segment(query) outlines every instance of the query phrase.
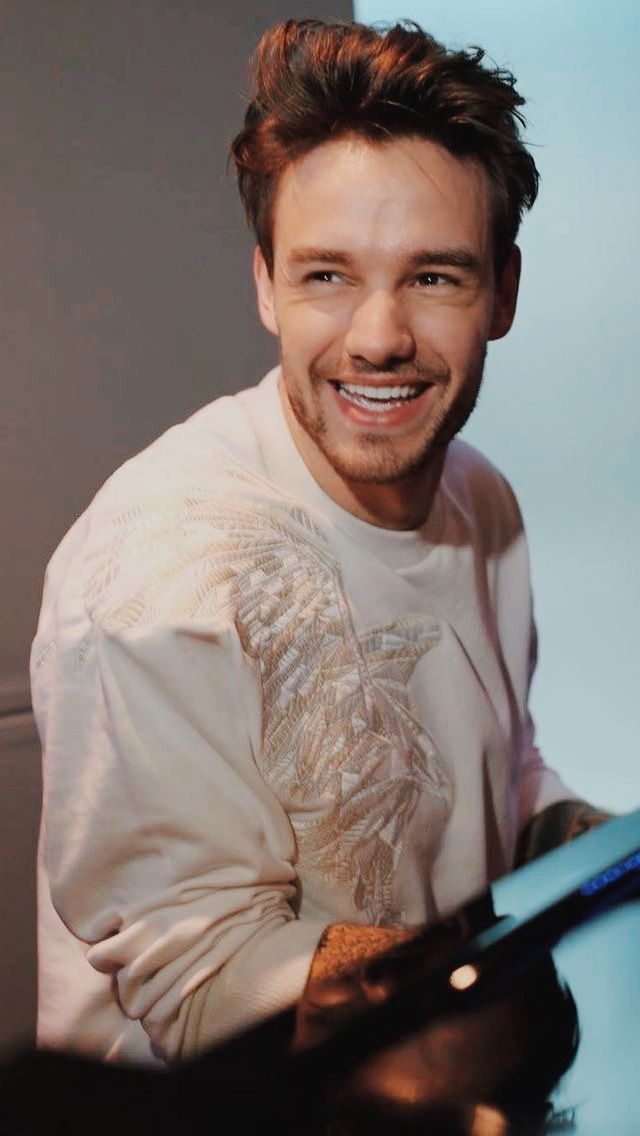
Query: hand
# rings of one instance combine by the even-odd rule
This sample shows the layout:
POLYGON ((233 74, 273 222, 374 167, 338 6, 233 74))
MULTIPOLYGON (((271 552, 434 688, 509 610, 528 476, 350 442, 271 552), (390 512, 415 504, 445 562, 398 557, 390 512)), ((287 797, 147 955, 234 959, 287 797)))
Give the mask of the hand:
POLYGON ((612 814, 592 806, 581 800, 559 801, 549 806, 531 818, 519 837, 515 858, 515 868, 520 867, 541 855, 564 843, 569 842, 593 828, 613 818, 612 814))
MULTIPOLYGON (((339 1120, 335 1136, 358 1136, 428 1130, 465 1136, 495 1136, 508 1130, 505 1116, 495 1102, 510 1100, 530 1111, 536 1125, 547 1112, 549 1091, 574 1060, 578 1034, 574 1002, 568 990, 560 983, 551 956, 537 958, 490 1001, 475 1002, 475 1009, 429 1021, 412 1035, 364 1060, 335 1086, 331 1100, 339 1120)), ((484 896, 453 919, 426 932, 388 933, 395 942, 389 953, 372 951, 349 969, 347 959, 363 928, 330 928, 311 969, 308 985, 297 1012, 296 1047, 300 1049, 321 1043, 357 1016, 417 979, 428 980, 430 970, 440 970, 455 959, 464 940, 496 919, 490 901, 484 896)))

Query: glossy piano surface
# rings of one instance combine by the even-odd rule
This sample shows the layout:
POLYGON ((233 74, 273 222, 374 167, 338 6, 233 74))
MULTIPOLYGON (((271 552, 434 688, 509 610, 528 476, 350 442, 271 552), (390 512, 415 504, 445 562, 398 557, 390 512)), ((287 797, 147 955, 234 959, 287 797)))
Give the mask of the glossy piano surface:
POLYGON ((447 921, 450 930, 466 927, 464 938, 454 935, 450 944, 432 932, 407 951, 382 960, 399 977, 396 992, 382 1004, 367 1009, 307 1051, 292 1055, 289 1046, 294 1010, 168 1073, 109 1067, 64 1055, 26 1053, 0 1069, 0 1136, 98 1136, 132 1130, 139 1136, 163 1136, 196 1127, 215 1133, 276 1133, 280 1136, 385 1136, 418 1133, 428 1136, 538 1136, 549 1131, 583 1136, 640 1136, 640 983, 637 976, 640 947, 640 810, 609 822, 506 877, 447 921), (393 1099, 397 1084, 412 1085, 412 1036, 422 1041, 419 1080, 450 1070, 453 1102, 459 1085, 468 1087, 470 1067, 485 1073, 494 1063, 493 1078, 531 1095, 533 1083, 550 1108, 523 1114, 519 1106, 502 1103, 485 1114, 468 1108, 433 1108, 430 1090, 417 1107, 393 1099), (381 1069, 388 1080, 391 1103, 370 1098, 357 1089, 373 1070, 381 1069), (576 1016, 580 1038, 574 1046, 576 1016))
POLYGON ((609 823, 494 884, 492 890, 496 912, 526 917, 594 877, 596 886, 602 873, 606 885, 606 861, 627 867, 629 898, 606 905, 603 892, 592 891, 594 901, 603 895, 603 910, 581 925, 568 928, 553 951, 555 966, 570 988, 577 1008, 581 1036, 575 1061, 551 1098, 556 1109, 573 1111, 573 1126, 563 1129, 579 1136, 640 1136, 640 810, 609 823))

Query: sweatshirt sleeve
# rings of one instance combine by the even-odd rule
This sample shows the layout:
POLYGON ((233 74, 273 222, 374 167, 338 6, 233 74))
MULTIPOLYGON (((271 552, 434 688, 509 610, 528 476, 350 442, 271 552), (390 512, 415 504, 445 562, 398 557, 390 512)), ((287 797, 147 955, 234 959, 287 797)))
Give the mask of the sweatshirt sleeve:
POLYGON ((48 661, 50 691, 40 725, 46 743, 43 856, 55 909, 72 933, 88 945, 87 958, 93 968, 112 977, 116 996, 126 1017, 141 1021, 156 1050, 169 1062, 186 1057, 294 1002, 302 993, 313 952, 325 924, 296 919, 295 839, 286 813, 261 776, 253 757, 261 732, 261 686, 231 621, 209 615, 205 621, 194 618, 108 630, 95 626, 78 650, 62 652, 56 662, 48 661))
POLYGON ((565 784, 557 772, 546 764, 535 742, 533 721, 528 714, 524 727, 518 806, 519 810, 518 825, 518 832, 521 832, 531 818, 549 806, 561 800, 578 799, 576 794, 565 784))
POLYGON ((529 548, 522 515, 512 488, 502 475, 492 471, 494 490, 490 497, 492 511, 487 511, 482 536, 488 546, 495 575, 495 608, 499 638, 512 685, 519 716, 519 742, 516 764, 517 832, 521 831, 531 817, 557 801, 576 798, 554 769, 547 766, 535 741, 535 727, 529 708, 531 687, 538 659, 538 642, 533 610, 529 548))
MULTIPOLYGON (((528 705, 531 685, 537 662, 537 630, 531 613, 530 618, 529 647, 529 661, 527 691, 527 704, 521 734, 521 750, 518 807, 518 832, 521 832, 532 817, 554 803, 562 800, 577 799, 576 795, 563 781, 557 772, 546 764, 535 741, 535 727, 528 705)), ((531 612, 531 600, 528 608, 531 612)))

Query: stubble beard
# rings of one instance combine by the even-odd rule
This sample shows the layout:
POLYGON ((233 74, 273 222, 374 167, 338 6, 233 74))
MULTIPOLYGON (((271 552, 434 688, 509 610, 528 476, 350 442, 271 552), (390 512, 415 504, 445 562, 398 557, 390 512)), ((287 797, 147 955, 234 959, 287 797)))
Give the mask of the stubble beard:
MULTIPOLYGON (((282 373, 290 407, 298 423, 340 477, 354 483, 378 485, 394 484, 422 473, 465 425, 476 405, 483 375, 486 352, 485 346, 482 351, 469 365, 460 390, 452 404, 438 406, 425 428, 425 435, 412 451, 402 452, 395 437, 377 432, 359 434, 359 446, 350 453, 332 443, 330 432, 320 405, 318 392, 328 379, 317 368, 311 367, 309 372, 312 403, 300 397, 294 381, 287 382, 288 370, 285 360, 281 360, 282 373)), ((412 367, 411 375, 446 388, 450 381, 450 370, 412 367)), ((362 371, 363 375, 375 373, 362 371)))

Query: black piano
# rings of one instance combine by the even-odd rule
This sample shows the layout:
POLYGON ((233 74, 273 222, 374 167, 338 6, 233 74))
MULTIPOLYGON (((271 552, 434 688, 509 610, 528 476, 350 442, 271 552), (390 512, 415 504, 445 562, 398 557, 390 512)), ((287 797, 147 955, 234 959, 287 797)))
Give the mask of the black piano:
POLYGON ((23 1052, 0 1067, 0 1135, 5 1136, 98 1136, 132 1132, 139 1136, 165 1136, 195 1129, 213 1134, 276 1133, 281 1136, 385 1136, 422 1132, 426 1136, 534 1136, 562 1132, 585 1136, 640 1136, 640 810, 611 820, 498 881, 444 923, 376 961, 372 970, 354 978, 366 991, 386 982, 389 996, 362 1000, 358 1012, 323 1030, 323 1006, 309 1008, 312 1043, 294 1053, 289 1043, 297 1010, 293 1009, 169 1072, 109 1066, 59 1053, 23 1052))

